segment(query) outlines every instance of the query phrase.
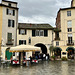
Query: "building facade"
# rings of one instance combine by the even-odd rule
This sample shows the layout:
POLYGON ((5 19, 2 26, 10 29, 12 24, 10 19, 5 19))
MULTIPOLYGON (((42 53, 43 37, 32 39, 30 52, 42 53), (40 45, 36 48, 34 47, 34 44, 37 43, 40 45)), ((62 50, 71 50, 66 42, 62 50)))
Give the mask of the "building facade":
MULTIPOLYGON (((5 56, 7 57, 7 53, 6 55, 7 51, 6 53, 7 48, 14 46, 18 45, 17 44, 17 33, 18 19, 18 13, 17 2, 8 1, 4 0, 2 0, 1 4, 0 5, 0 39, 2 54, 2 56, 5 56)), ((6 57, 4 57, 4 58, 5 58, 6 57)))
MULTIPOLYGON (((26 45, 33 45, 38 47, 42 47, 41 48, 42 51, 40 52, 45 53, 49 53, 50 54, 49 46, 50 47, 52 43, 52 35, 53 27, 51 25, 47 24, 38 24, 24 23, 20 23, 18 24, 17 37, 17 45, 25 44, 26 45)), ((31 53, 31 55, 32 55, 32 54, 31 53)))
POLYGON ((55 40, 54 38, 54 46, 58 47, 57 48, 56 50, 58 51, 55 51, 59 53, 57 54, 61 57, 59 58, 66 57, 69 59, 74 58, 75 60, 75 0, 72 0, 71 5, 71 7, 67 8, 63 8, 59 9, 58 14, 57 12, 56 23, 56 28, 62 31, 58 32, 60 31, 55 32, 55 36, 56 34, 55 38, 58 38, 55 40))

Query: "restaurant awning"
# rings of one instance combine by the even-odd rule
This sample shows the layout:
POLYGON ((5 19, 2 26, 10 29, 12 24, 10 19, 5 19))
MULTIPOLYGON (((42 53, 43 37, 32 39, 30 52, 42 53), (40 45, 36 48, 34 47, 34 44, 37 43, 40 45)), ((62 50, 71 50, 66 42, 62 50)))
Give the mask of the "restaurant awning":
POLYGON ((24 52, 37 51, 41 51, 41 48, 39 47, 28 45, 18 45, 20 46, 10 47, 10 50, 8 51, 13 52, 24 52))

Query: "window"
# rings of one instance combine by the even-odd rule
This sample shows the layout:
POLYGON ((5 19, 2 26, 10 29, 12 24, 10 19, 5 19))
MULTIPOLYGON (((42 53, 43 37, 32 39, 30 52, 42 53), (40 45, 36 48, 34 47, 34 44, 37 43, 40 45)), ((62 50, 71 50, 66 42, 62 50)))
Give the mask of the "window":
POLYGON ((72 28, 72 21, 70 20, 68 21, 67 22, 67 26, 68 28, 72 28))
POLYGON ((72 28, 68 28, 68 32, 72 32, 72 28))
POLYGON ((12 33, 8 33, 8 38, 7 36, 8 42, 8 43, 12 43, 12 33))
POLYGON ((68 32, 72 32, 72 21, 70 19, 68 22, 67 20, 67 25, 68 29, 67 30, 68 32))
POLYGON ((44 31, 42 30, 40 30, 40 36, 44 36, 44 31))
POLYGON ((10 10, 9 8, 8 13, 9 15, 13 15, 13 10, 10 10))
POLYGON ((39 30, 36 30, 36 36, 39 36, 39 30))
POLYGON ((44 30, 36 30, 36 36, 44 36, 44 30))
POLYGON ((63 55, 66 55, 66 52, 62 52, 63 55))
POLYGON ((23 29, 21 29, 20 32, 21 34, 25 34, 25 30, 23 29))
POLYGON ((15 10, 9 9, 7 7, 6 12, 7 15, 11 15, 15 16, 15 10))
POLYGON ((11 4, 10 3, 7 5, 11 7, 11 4))
POLYGON ((72 34, 68 34, 68 43, 71 44, 72 42, 72 34))
POLYGON ((26 40, 19 40, 19 45, 24 44, 26 45, 26 40))
POLYGON ((56 46, 59 46, 59 42, 56 42, 56 46))
POLYGON ((71 11, 67 11, 67 16, 71 16, 71 11))
POLYGON ((13 21, 15 20, 10 20, 9 18, 8 23, 8 27, 14 27, 15 22, 13 21))
POLYGON ((48 30, 32 30, 32 36, 43 36, 47 37, 48 35, 48 30))
POLYGON ((31 38, 29 36, 29 44, 31 44, 31 38))
POLYGON ((19 34, 25 35, 27 33, 26 30, 27 29, 19 29, 19 34))

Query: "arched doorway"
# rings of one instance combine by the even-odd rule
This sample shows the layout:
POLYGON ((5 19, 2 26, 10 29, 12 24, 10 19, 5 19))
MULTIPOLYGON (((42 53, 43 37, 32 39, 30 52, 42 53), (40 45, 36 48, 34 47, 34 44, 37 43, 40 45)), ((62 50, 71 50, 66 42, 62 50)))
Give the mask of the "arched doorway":
POLYGON ((9 60, 12 58, 12 52, 9 52, 9 49, 11 48, 7 48, 5 53, 5 57, 8 61, 9 60))
POLYGON ((74 51, 75 49, 73 47, 69 47, 66 49, 67 53, 68 59, 74 59, 74 51))
POLYGON ((41 47, 42 53, 46 54, 47 53, 47 49, 45 45, 40 43, 39 43, 34 46, 41 47))
POLYGON ((61 53, 62 49, 59 47, 55 47, 54 50, 54 54, 57 59, 60 59, 61 57, 61 53))

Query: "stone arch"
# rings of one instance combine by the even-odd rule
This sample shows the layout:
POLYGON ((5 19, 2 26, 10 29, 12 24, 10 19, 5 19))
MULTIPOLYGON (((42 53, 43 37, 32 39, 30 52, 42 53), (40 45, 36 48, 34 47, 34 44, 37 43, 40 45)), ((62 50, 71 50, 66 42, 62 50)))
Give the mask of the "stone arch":
POLYGON ((67 55, 68 59, 74 59, 74 52, 75 48, 73 47, 69 47, 65 50, 67 51, 67 55))
POLYGON ((36 43, 38 44, 34 44, 36 45, 34 46, 41 47, 42 53, 46 54, 47 52, 47 48, 44 44, 40 43, 36 43))
POLYGON ((9 52, 10 48, 11 47, 8 47, 5 52, 5 57, 8 61, 9 60, 12 58, 12 52, 9 52))
POLYGON ((56 57, 56 58, 60 59, 61 57, 61 53, 62 49, 59 47, 55 47, 54 50, 54 54, 56 57))

